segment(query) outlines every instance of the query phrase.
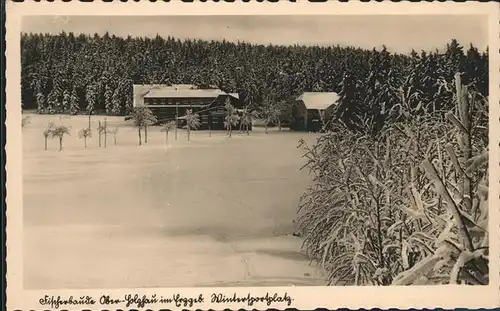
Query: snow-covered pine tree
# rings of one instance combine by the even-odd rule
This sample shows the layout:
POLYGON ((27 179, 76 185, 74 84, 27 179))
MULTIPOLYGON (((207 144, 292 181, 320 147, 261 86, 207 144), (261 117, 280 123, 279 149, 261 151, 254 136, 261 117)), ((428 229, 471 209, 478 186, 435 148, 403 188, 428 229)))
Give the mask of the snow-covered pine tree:
POLYGON ((124 112, 128 114, 132 112, 133 108, 133 80, 131 79, 126 79, 124 83, 122 94, 124 95, 125 101, 124 112))
POLYGON ((357 101, 357 100, 360 89, 358 88, 358 84, 355 77, 351 73, 346 71, 343 78, 342 82, 340 83, 341 89, 339 93, 339 105, 336 107, 335 112, 336 117, 340 119, 346 126, 352 130, 361 130, 359 127, 360 121, 358 116, 361 112, 361 108, 360 106, 364 103, 357 101))
POLYGON ((104 98, 106 112, 107 114, 111 114, 113 109, 113 92, 111 86, 108 84, 107 83, 105 87, 104 98))
POLYGON ((77 94, 76 89, 73 89, 71 94, 70 97, 70 113, 74 115, 76 115, 79 111, 79 102, 77 94))
POLYGON ((47 98, 47 112, 50 113, 54 113, 59 105, 58 102, 58 97, 55 90, 53 89, 49 94, 47 98))
POLYGON ((86 92, 86 99, 87 103, 86 110, 89 112, 91 112, 95 110, 96 100, 97 100, 97 96, 96 92, 95 87, 93 84, 89 84, 87 87, 86 92))
POLYGON ((113 91, 112 102, 112 108, 111 113, 114 115, 120 115, 122 111, 120 94, 121 90, 121 88, 119 87, 115 89, 114 93, 113 91))
POLYGON ((62 100, 62 104, 60 108, 59 110, 58 108, 58 112, 67 112, 71 110, 71 102, 70 93, 66 90, 64 90, 62 100))
POLYGON ((42 92, 38 92, 36 95, 37 107, 37 112, 40 113, 44 113, 46 108, 46 100, 44 95, 42 92))
MULTIPOLYGON (((57 78, 53 80, 53 84, 51 92, 52 96, 52 99, 51 99, 53 103, 52 107, 55 113, 60 113, 64 111, 65 110, 63 104, 63 93, 64 88, 62 87, 62 83, 59 78, 57 78)), ((49 96, 50 98, 50 93, 49 96)))

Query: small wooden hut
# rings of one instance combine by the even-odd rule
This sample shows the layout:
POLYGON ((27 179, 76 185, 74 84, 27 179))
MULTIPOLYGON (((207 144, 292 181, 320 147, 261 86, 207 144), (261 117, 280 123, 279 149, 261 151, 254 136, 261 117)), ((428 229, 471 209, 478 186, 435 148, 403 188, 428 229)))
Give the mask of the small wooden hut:
POLYGON ((320 131, 327 122, 331 119, 333 107, 337 104, 339 98, 337 93, 331 92, 305 92, 296 99, 292 108, 290 129, 297 131, 309 131, 313 132, 320 131))

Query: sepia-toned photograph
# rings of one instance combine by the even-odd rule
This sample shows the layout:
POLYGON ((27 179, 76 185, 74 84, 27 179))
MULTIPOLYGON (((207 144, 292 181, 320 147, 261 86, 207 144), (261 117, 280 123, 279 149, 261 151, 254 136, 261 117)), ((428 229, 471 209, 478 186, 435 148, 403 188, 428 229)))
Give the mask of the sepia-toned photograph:
POLYGON ((80 290, 152 288, 287 288, 431 286, 429 290, 446 286, 479 287, 497 286, 497 270, 490 271, 490 260, 498 262, 498 253, 490 254, 490 225, 490 162, 489 133, 498 120, 490 121, 491 48, 488 15, 464 14, 283 15, 235 15, 120 15, 34 14, 20 17, 20 120, 22 152, 22 192, 22 287, 27 290, 80 290))
POLYGON ((488 62, 487 29, 480 17, 424 16, 331 17, 263 16, 140 17, 47 16, 24 18, 21 44, 24 166, 25 282, 26 287, 79 287, 335 285, 488 284, 488 207, 487 203, 488 115, 488 62), (415 27, 409 39, 407 29, 415 27))

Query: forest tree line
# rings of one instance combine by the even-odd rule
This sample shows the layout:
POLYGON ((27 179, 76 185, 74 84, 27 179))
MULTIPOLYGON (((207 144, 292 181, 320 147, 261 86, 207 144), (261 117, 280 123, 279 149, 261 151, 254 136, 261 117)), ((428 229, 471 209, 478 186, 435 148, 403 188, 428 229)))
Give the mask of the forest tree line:
POLYGON ((100 113, 112 115, 125 115, 131 112, 133 97, 133 84, 193 84, 202 88, 214 85, 226 92, 237 92, 249 108, 258 110, 266 106, 280 107, 286 115, 294 98, 307 91, 337 92, 341 97, 335 115, 352 129, 377 132, 387 120, 395 119, 432 110, 446 110, 452 95, 454 73, 463 73, 465 82, 483 96, 488 97, 488 51, 481 52, 475 46, 463 47, 453 38, 444 51, 413 51, 409 54, 390 53, 385 47, 381 50, 336 46, 288 46, 258 45, 240 42, 189 40, 181 40, 170 37, 118 37, 107 33, 103 35, 78 35, 63 32, 57 35, 25 33, 21 36, 22 88, 22 104, 24 109, 37 109, 39 113, 100 113))

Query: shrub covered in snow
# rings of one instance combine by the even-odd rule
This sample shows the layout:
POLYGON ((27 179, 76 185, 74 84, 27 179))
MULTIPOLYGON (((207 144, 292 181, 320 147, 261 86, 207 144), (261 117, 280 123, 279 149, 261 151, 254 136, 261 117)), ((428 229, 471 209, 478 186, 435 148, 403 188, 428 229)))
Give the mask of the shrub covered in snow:
POLYGON ((488 284, 488 166, 488 113, 486 100, 462 86, 458 75, 455 96, 456 110, 447 114, 436 112, 389 125, 375 137, 350 132, 340 125, 331 132, 320 137, 315 145, 310 146, 301 141, 308 162, 306 166, 313 177, 313 183, 303 196, 299 211, 299 229, 305 238, 304 246, 311 258, 324 266, 329 275, 329 284, 356 285, 454 284, 488 284))

